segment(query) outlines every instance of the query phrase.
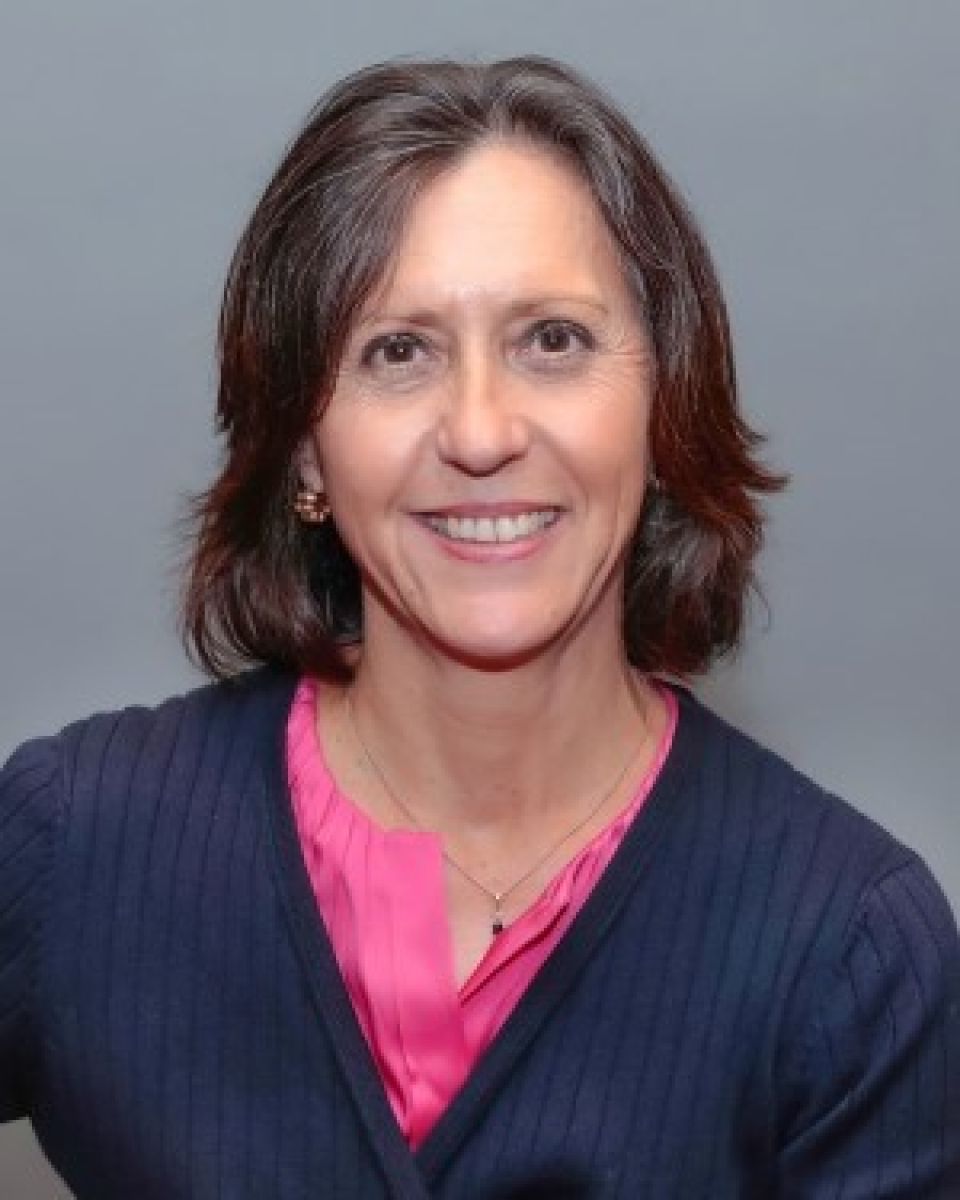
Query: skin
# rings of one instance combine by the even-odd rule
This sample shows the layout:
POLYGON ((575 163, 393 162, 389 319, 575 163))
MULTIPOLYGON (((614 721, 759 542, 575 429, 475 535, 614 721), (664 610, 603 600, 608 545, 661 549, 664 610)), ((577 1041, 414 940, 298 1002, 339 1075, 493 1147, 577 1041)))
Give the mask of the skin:
MULTIPOLYGON (((299 463, 305 484, 325 490, 341 535, 360 568, 364 595, 364 638, 351 691, 356 720, 380 766, 423 828, 439 831, 449 854, 492 889, 508 887, 592 810, 628 762, 627 774, 576 836, 565 841, 510 899, 514 914, 529 905, 547 882, 630 798, 631 787, 648 764, 665 721, 662 701, 625 661, 620 620, 626 547, 640 514, 649 467, 646 439, 654 370, 647 338, 608 231, 585 184, 565 165, 528 144, 498 141, 481 145, 423 191, 411 213, 390 272, 357 318, 333 392, 299 463), (556 514, 553 525, 513 545, 463 546, 433 531, 426 514, 487 514, 504 504, 556 514)), ((338 688, 320 690, 321 735, 330 766, 346 793, 384 827, 411 827, 364 760, 338 688)), ((447 881, 456 975, 461 982, 489 944, 490 900, 452 870, 447 881)))

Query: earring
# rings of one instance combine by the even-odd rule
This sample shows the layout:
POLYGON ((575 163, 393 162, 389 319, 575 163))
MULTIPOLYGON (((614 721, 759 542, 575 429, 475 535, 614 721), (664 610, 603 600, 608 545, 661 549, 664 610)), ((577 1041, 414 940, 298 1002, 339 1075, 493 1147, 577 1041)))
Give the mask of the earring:
POLYGON ((650 491, 657 495, 661 494, 664 489, 662 481, 656 471, 652 469, 647 481, 647 485, 650 491))
POLYGON ((305 489, 299 489, 293 501, 293 508, 297 515, 304 523, 318 525, 322 524, 330 514, 330 507, 324 492, 305 489))

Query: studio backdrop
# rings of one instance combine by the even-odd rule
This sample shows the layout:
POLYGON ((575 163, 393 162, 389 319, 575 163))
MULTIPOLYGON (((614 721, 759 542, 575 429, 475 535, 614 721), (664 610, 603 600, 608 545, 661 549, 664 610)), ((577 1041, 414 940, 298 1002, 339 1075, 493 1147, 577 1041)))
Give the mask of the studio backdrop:
MULTIPOLYGON (((359 65, 399 55, 500 57, 531 51, 570 61, 607 89, 649 137, 700 217, 728 293, 745 411, 769 436, 767 460, 793 475, 790 490, 772 502, 769 541, 760 566, 767 604, 755 606, 746 650, 699 687, 716 708, 918 848, 960 908, 960 551, 957 516, 960 350, 956 280, 960 277, 960 79, 956 67, 960 9, 948 0, 817 0, 801 5, 613 0, 458 4, 427 0, 331 5, 318 0, 141 4, 122 0, 31 0, 0 15, 0 262, 0 546, 2 553, 0 752, 96 709, 155 700, 198 682, 176 639, 184 498, 205 485, 218 455, 213 433, 214 331, 221 283, 232 247, 285 142, 324 87, 359 65)), ((0 1133, 0 1193, 23 1200, 61 1196, 22 1127, 0 1133)))

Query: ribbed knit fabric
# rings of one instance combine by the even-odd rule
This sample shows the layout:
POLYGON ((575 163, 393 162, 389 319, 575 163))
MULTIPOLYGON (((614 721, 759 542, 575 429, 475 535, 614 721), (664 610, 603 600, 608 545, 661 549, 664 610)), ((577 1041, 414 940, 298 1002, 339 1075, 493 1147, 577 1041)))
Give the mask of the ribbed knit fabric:
POLYGON ((578 916, 422 1147, 411 1154, 393 1117, 318 916, 293 823, 283 767, 283 734, 296 680, 260 671, 239 684, 212 686, 161 706, 96 717, 20 749, 0 776, 0 1116, 29 1115, 48 1156, 80 1200, 269 1200, 276 1198, 493 1197, 808 1198, 960 1197, 960 956, 956 929, 943 896, 920 861, 876 826, 719 721, 683 692, 672 751, 641 812, 578 916))

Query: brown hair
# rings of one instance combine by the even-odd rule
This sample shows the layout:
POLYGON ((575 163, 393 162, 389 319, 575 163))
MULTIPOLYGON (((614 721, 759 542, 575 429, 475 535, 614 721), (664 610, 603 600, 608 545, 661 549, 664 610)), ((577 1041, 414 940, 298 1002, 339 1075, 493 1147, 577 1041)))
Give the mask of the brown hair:
POLYGON ((739 414, 728 322, 717 278, 695 222, 642 138, 604 94, 569 68, 545 58, 526 56, 488 64, 439 61, 387 63, 366 68, 337 83, 316 106, 278 168, 239 242, 228 274, 220 322, 219 430, 226 436, 226 461, 220 476, 195 504, 197 532, 184 604, 184 636, 200 662, 215 675, 227 675, 244 663, 267 662, 344 678, 349 673, 340 644, 361 637, 360 579, 330 520, 318 528, 302 525, 290 507, 297 485, 296 454, 331 387, 353 318, 390 263, 411 206, 424 185, 479 143, 492 137, 521 137, 564 157, 588 184, 619 250, 626 276, 641 306, 656 357, 656 386, 650 421, 650 449, 659 482, 650 492, 628 557, 623 634, 629 659, 642 669, 686 676, 738 643, 763 525, 756 497, 784 484, 755 458, 760 439, 739 414))

